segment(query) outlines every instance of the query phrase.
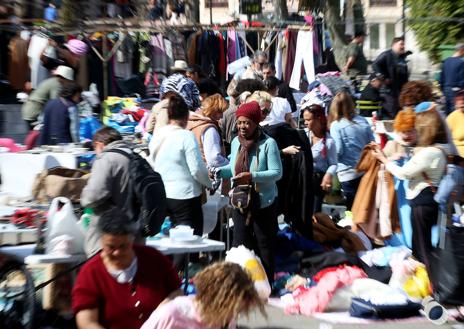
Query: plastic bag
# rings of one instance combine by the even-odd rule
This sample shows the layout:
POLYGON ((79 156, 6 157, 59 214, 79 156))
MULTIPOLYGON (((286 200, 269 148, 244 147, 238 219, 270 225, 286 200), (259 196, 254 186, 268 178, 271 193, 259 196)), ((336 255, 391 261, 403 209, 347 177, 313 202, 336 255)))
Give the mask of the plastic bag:
MULTIPOLYGON (((73 207, 71 202, 69 199, 62 197, 53 198, 48 214, 47 221, 47 236, 46 243, 47 247, 46 249, 47 253, 54 253, 53 246, 57 244, 52 242, 52 241, 56 242, 65 239, 67 244, 66 249, 70 254, 84 254, 84 235, 78 225, 78 220, 73 211, 73 207)), ((63 253, 61 249, 59 253, 63 253)))
POLYGON ((271 289, 266 273, 262 264, 258 256, 255 255, 254 251, 249 250, 245 246, 241 245, 241 246, 232 248, 227 252, 226 261, 232 262, 238 264, 247 271, 250 275, 254 283, 255 288, 257 291, 261 299, 266 300, 268 299, 271 293, 271 289))

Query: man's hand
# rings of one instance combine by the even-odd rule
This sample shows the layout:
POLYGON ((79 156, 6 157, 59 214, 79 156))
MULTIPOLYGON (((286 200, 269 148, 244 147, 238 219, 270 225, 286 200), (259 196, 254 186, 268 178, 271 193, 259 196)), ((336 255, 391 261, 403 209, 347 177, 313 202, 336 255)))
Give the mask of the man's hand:
POLYGON ((329 191, 331 189, 332 185, 332 175, 328 173, 326 173, 323 178, 321 184, 322 189, 325 191, 329 191))

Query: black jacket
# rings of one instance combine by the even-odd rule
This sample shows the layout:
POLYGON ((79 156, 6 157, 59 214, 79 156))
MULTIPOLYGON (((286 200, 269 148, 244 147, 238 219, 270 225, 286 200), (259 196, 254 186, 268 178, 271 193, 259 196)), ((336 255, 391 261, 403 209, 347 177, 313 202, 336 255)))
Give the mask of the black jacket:
POLYGON ((398 95, 401 90, 402 86, 408 81, 409 74, 406 60, 405 56, 399 56, 390 49, 381 53, 376 59, 372 65, 373 71, 377 73, 381 73, 385 78, 390 80, 392 82, 388 86, 390 89, 392 95, 398 95))
POLYGON ((276 96, 281 97, 287 99, 290 105, 292 113, 296 111, 297 110, 297 106, 294 98, 292 88, 289 87, 288 83, 281 81, 281 82, 278 87, 278 95, 276 96))
POLYGON ((304 132, 294 129, 286 123, 281 123, 275 125, 263 127, 264 132, 276 140, 279 150, 292 145, 301 147, 300 152, 294 156, 282 155, 283 173, 281 180, 277 182, 278 192, 278 214, 285 214, 285 221, 290 224, 292 228, 307 238, 312 239, 313 234, 312 229, 313 196, 312 178, 313 166, 312 151, 308 140, 304 132))

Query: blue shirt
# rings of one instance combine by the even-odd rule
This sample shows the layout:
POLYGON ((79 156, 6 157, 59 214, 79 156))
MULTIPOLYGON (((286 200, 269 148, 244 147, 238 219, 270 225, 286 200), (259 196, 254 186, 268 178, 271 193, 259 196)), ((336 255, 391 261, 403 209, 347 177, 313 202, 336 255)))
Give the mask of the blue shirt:
MULTIPOLYGON (((282 164, 278 147, 274 139, 266 135, 265 134, 264 138, 260 138, 258 151, 259 161, 257 166, 256 151, 251 151, 249 155, 250 159, 250 171, 252 175, 252 182, 256 183, 256 187, 260 197, 260 207, 263 208, 270 206, 274 201, 277 196, 277 187, 276 183, 282 176, 282 164)), ((240 143, 237 136, 235 137, 231 144, 230 164, 220 168, 221 170, 221 178, 228 178, 235 176, 235 166, 236 160, 240 147, 240 143)))
POLYGON ((47 7, 44 12, 44 19, 48 21, 56 21, 58 17, 58 12, 56 8, 51 7, 47 7))
POLYGON ((352 180, 360 176, 360 174, 355 172, 355 168, 358 162, 364 146, 374 140, 373 133, 369 124, 364 117, 357 115, 351 121, 343 118, 338 121, 334 121, 331 125, 330 129, 330 133, 335 142, 337 153, 338 162, 337 169, 337 173, 338 177, 341 182, 352 180))
POLYGON ((447 88, 451 88, 455 87, 464 88, 464 60, 460 57, 450 57, 445 59, 442 66, 442 70, 440 78, 440 84, 442 89, 447 88))
POLYGON ((331 174, 332 176, 336 174, 337 166, 337 152, 334 140, 332 138, 327 132, 325 142, 321 139, 316 143, 312 145, 312 132, 305 128, 305 131, 309 139, 311 146, 312 153, 313 159, 313 168, 314 172, 327 173, 331 174), (326 155, 323 154, 324 146, 326 149, 326 155))

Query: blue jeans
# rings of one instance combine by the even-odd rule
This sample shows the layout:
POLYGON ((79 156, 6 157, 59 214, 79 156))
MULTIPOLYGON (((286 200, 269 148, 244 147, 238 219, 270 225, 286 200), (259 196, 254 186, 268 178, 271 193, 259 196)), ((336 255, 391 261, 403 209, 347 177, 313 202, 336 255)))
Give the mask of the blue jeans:
POLYGON ((443 91, 446 101, 446 115, 450 114, 453 110, 454 112, 454 102, 455 92, 449 87, 445 87, 443 91))

